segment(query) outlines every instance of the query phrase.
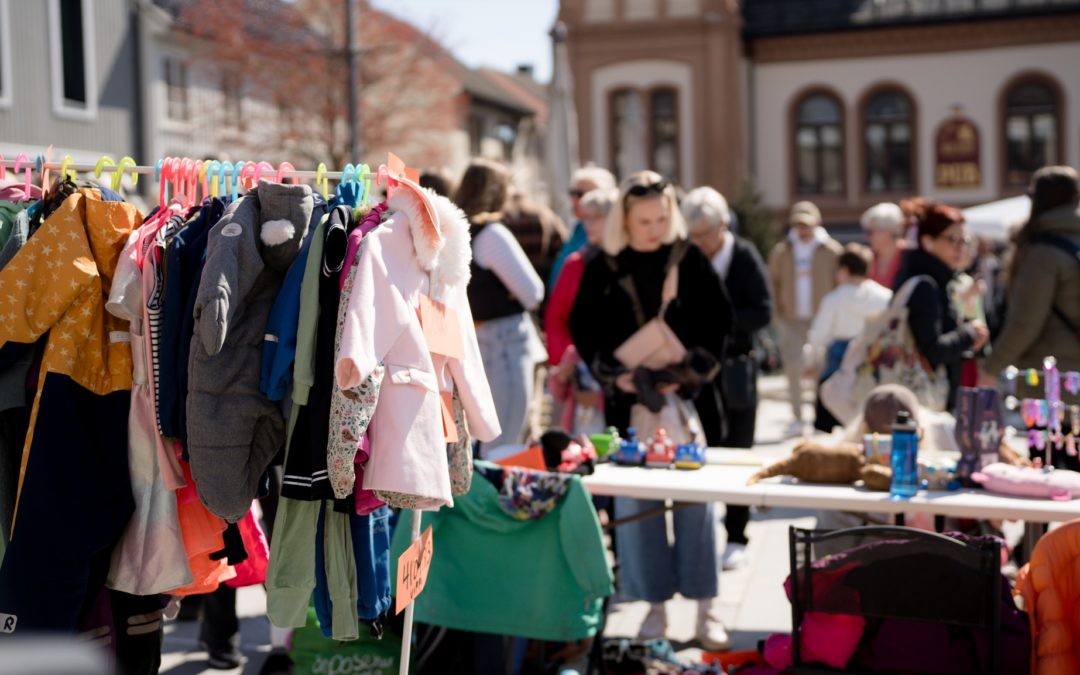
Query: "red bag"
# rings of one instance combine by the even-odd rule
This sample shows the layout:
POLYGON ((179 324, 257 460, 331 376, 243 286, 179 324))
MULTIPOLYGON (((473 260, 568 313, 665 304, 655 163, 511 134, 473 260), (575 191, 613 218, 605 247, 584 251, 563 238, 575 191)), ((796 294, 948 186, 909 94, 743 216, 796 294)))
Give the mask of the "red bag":
POLYGON ((256 501, 242 519, 238 522, 238 526, 244 546, 248 556, 246 560, 235 566, 236 576, 225 583, 229 586, 235 588, 257 585, 265 583, 269 561, 269 548, 267 540, 260 523, 258 502, 256 501))

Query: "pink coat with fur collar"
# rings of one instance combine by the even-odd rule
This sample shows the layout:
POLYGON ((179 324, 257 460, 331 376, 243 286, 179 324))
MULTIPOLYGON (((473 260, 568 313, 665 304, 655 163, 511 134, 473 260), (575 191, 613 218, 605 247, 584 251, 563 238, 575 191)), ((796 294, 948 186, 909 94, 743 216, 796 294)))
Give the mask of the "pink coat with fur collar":
POLYGON ((450 392, 456 384, 472 437, 484 441, 497 437, 501 430, 477 345, 471 310, 466 295, 471 257, 468 223, 461 211, 448 200, 429 191, 403 187, 396 190, 388 203, 394 216, 364 238, 358 257, 354 291, 350 298, 336 366, 337 385, 343 389, 357 386, 381 363, 387 369, 369 432, 372 453, 364 473, 364 489, 404 493, 419 497, 419 508, 430 509, 453 505, 439 392, 450 392), (429 352, 417 313, 422 293, 457 311, 463 354, 462 358, 450 358, 429 352))

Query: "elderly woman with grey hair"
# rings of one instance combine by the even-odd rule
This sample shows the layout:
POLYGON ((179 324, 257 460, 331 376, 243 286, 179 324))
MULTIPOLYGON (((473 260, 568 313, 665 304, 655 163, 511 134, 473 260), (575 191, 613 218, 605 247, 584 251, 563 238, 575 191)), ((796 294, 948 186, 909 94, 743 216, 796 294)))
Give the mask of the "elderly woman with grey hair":
POLYGON ((860 219, 860 223, 873 255, 867 278, 891 290, 900 268, 904 250, 904 234, 907 227, 907 220, 898 204, 883 202, 872 207, 863 213, 860 219))
MULTIPOLYGON (((726 288, 734 313, 733 331, 728 341, 722 370, 715 385, 721 396, 724 421, 717 418, 713 409, 699 407, 699 415, 706 430, 718 427, 723 447, 751 448, 754 442, 756 411, 758 402, 756 386, 757 366, 754 351, 754 335, 771 322, 772 307, 767 270, 760 254, 752 244, 729 231, 731 216, 727 201, 720 193, 709 187, 699 187, 689 192, 682 201, 681 210, 688 227, 689 239, 706 254, 726 288)), ((734 569, 745 564, 747 539, 745 529, 749 516, 749 507, 732 505, 727 507, 725 522, 728 538, 723 560, 724 569, 734 569)))

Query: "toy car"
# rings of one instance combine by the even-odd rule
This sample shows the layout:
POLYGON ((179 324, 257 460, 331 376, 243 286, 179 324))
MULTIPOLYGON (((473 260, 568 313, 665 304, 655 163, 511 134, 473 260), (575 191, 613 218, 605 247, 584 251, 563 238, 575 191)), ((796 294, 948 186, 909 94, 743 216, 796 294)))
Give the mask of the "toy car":
POLYGON ((660 428, 648 444, 645 456, 645 462, 646 466, 658 468, 669 468, 675 459, 676 446, 673 440, 667 436, 666 430, 660 428))
POLYGON ((691 442, 692 443, 682 444, 677 447, 675 455, 674 464, 677 469, 694 470, 702 468, 705 463, 705 448, 697 443, 691 442))
POLYGON ((609 454, 611 461, 619 465, 636 466, 641 466, 645 460, 645 450, 642 444, 638 441, 634 428, 628 429, 628 437, 620 441, 618 447, 614 452, 609 454))

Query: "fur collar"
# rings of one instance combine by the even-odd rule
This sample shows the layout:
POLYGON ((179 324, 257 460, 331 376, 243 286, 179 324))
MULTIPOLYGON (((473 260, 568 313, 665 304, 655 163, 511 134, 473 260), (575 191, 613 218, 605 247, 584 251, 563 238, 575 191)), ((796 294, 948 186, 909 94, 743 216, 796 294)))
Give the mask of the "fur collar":
POLYGON ((408 219, 416 256, 421 268, 432 274, 433 285, 466 285, 470 279, 471 243, 468 221, 464 214, 454 203, 426 188, 415 190, 408 186, 403 186, 393 192, 387 203, 392 211, 403 213, 408 219))

